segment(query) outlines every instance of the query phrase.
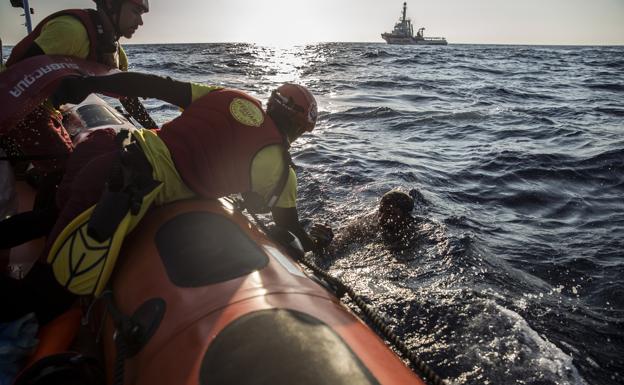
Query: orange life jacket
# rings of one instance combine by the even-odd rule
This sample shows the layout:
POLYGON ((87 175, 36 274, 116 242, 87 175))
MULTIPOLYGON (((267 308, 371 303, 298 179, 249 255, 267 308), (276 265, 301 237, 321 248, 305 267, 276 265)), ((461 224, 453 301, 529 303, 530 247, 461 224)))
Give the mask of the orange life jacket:
POLYGON ((99 16, 95 10, 89 9, 67 9, 51 14, 39 23, 33 31, 19 42, 12 50, 10 56, 5 65, 8 67, 22 60, 24 56, 35 40, 39 37, 44 26, 51 20, 58 17, 67 15, 75 17, 85 26, 89 38, 90 48, 89 54, 86 59, 90 61, 99 61, 99 51, 104 30, 101 25, 99 16))
POLYGON ((264 147, 275 144, 283 144, 285 140, 273 121, 262 109, 259 101, 242 92, 229 89, 221 89, 209 93, 194 102, 177 118, 163 126, 158 134, 170 151, 173 161, 181 177, 188 187, 201 197, 208 198, 216 198, 231 194, 246 192, 251 189, 251 166, 253 158, 264 147))

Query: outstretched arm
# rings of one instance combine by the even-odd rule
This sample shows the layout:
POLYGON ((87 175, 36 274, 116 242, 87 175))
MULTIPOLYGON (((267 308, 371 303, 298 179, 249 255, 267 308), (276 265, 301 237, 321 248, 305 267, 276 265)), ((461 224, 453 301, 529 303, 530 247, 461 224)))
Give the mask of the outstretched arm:
POLYGON ((314 245, 313 241, 303 228, 299 222, 298 213, 296 208, 284 208, 274 207, 272 210, 272 214, 273 220, 277 226, 281 227, 293 233, 300 241, 305 251, 309 251, 313 249, 314 245))
POLYGON ((69 78, 64 80, 55 94, 55 100, 58 104, 65 103, 79 103, 91 93, 104 93, 127 97, 152 97, 186 109, 191 102, 192 95, 190 83, 177 81, 167 77, 131 72, 122 72, 104 76, 92 76, 80 78, 69 78))
POLYGON ((328 226, 317 224, 313 225, 309 234, 304 230, 299 221, 297 209, 295 208, 284 208, 274 207, 272 210, 273 219, 276 225, 285 229, 293 233, 300 241, 305 251, 310 251, 319 252, 326 248, 333 238, 333 232, 328 226))

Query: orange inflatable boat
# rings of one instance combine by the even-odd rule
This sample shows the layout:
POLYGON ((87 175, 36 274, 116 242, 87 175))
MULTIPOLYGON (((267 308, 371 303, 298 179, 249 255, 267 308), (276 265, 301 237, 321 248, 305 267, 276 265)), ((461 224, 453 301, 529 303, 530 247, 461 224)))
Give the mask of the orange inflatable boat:
MULTIPOLYGON (((87 298, 82 314, 90 329, 96 331, 97 346, 101 353, 96 366, 105 370, 96 379, 115 385, 291 385, 331 384, 336 385, 420 385, 425 384, 369 327, 340 302, 335 293, 335 284, 300 266, 289 254, 293 251, 270 237, 241 213, 229 199, 204 201, 197 200, 181 201, 152 209, 124 242, 107 290, 99 299, 87 298)), ((89 373, 94 374, 91 350, 88 362, 76 354, 60 353, 65 347, 59 347, 56 329, 79 328, 75 311, 66 316, 45 333, 54 343, 41 342, 45 346, 31 362, 33 370, 26 370, 17 383, 34 385, 51 368, 63 367, 63 362, 86 361, 89 373)), ((62 336, 78 334, 62 332, 62 336)))
POLYGON ((103 342, 109 374, 124 361, 123 384, 202 384, 424 384, 389 348, 379 337, 337 300, 335 296, 289 257, 284 247, 272 241, 225 200, 213 201, 182 201, 152 210, 126 241, 112 279, 109 313, 115 315, 106 322, 103 342))

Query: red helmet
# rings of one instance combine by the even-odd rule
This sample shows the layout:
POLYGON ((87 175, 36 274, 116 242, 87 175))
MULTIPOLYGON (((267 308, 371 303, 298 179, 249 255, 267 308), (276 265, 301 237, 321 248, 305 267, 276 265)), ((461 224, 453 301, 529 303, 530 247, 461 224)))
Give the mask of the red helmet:
POLYGON ((285 83, 272 92, 267 105, 267 112, 279 110, 283 114, 289 117, 291 121, 304 131, 312 131, 316 123, 318 113, 316 100, 307 88, 300 85, 289 83, 285 83))

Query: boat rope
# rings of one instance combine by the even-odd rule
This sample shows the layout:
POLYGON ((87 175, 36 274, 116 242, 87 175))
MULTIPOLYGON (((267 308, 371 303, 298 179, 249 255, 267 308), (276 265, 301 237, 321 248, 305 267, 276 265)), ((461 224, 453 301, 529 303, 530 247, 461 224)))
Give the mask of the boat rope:
MULTIPOLYGON (((136 309, 132 316, 128 316, 118 309, 114 302, 114 298, 112 290, 105 290, 100 296, 95 298, 90 306, 101 300, 105 301, 106 310, 103 315, 108 315, 112 319, 114 326, 113 340, 115 345, 115 355, 112 382, 113 385, 124 385, 124 379, 126 360, 136 355, 147 343, 154 334, 161 322, 165 312, 166 303, 161 298, 153 298, 146 301, 136 309)), ((91 309, 87 309, 86 321, 87 323, 91 309)), ((99 326, 103 325, 103 319, 99 326)))
POLYGON ((115 357, 112 382, 113 385, 124 385, 125 363, 127 356, 127 347, 125 337, 124 335, 131 326, 130 318, 126 316, 118 310, 114 304, 113 292, 107 289, 101 296, 105 301, 106 307, 110 316, 115 326, 115 331, 113 335, 113 340, 115 344, 115 357))
POLYGON ((111 382, 115 385, 124 385, 125 366, 127 347, 124 338, 118 337, 119 338, 114 338, 116 350, 116 356, 114 365, 113 382, 111 382))
POLYGON ((401 353, 403 357, 407 358, 419 374, 429 382, 434 385, 445 385, 444 380, 436 373, 422 360, 412 351, 406 345, 397 334, 393 332, 391 328, 379 313, 365 302, 362 297, 351 288, 338 279, 330 275, 312 262, 305 258, 301 258, 299 262, 327 281, 336 286, 338 290, 337 295, 342 292, 347 294, 379 332, 401 353))
MULTIPOLYGON (((411 350, 407 346, 385 321, 379 313, 365 302, 363 298, 359 295, 351 288, 319 267, 313 262, 302 256, 295 259, 334 288, 334 292, 339 299, 343 298, 346 293, 373 325, 377 331, 399 351, 403 357, 407 359, 418 374, 432 385, 446 385, 445 381, 411 350)), ((270 232, 262 221, 261 222, 255 214, 251 213, 250 214, 256 223, 266 234, 270 234, 270 232)))

